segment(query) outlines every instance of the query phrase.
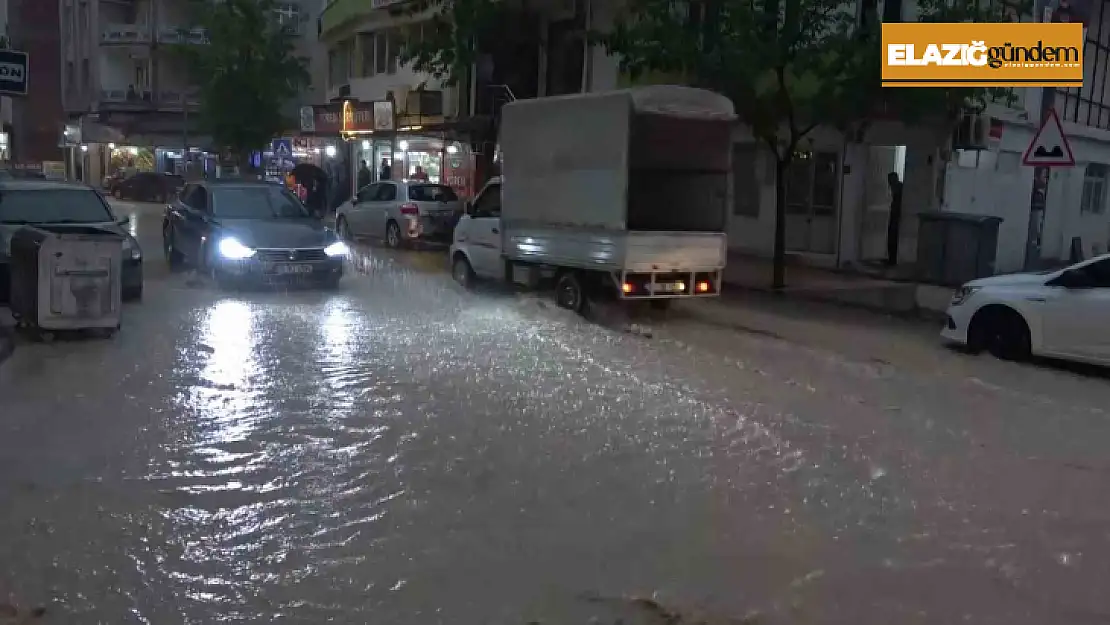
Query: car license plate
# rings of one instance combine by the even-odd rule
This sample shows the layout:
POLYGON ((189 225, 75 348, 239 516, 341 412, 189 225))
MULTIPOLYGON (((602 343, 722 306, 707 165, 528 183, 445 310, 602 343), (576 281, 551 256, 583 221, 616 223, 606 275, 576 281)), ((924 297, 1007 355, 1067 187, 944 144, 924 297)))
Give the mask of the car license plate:
POLYGON ((680 283, 657 283, 653 285, 649 284, 649 290, 654 293, 664 293, 679 292, 684 290, 684 285, 680 283))
POLYGON ((303 274, 311 273, 313 269, 311 265, 297 264, 279 264, 275 266, 275 273, 280 275, 303 274))

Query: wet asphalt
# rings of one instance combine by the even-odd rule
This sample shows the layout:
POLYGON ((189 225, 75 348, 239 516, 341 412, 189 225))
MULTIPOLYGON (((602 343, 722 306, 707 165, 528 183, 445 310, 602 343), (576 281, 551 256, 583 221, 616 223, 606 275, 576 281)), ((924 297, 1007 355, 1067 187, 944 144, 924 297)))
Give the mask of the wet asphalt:
POLYGON ((187 273, 170 274, 161 258, 159 207, 118 202, 147 254, 145 301, 126 307, 122 331, 113 339, 20 344, 0 372, 0 618, 46 608, 39 621, 63 623, 665 623, 971 623, 988 624, 1101 623, 1110 620, 1110 461, 1110 386, 1101 374, 975 358, 943 349, 916 330, 872 323, 866 340, 887 331, 883 359, 859 354, 865 329, 836 321, 806 320, 824 342, 791 341, 789 327, 778 333, 726 329, 680 311, 651 321, 651 337, 567 315, 537 297, 487 289, 466 293, 451 282, 442 253, 360 247, 339 292, 225 292, 187 273), (843 333, 844 350, 827 342, 843 333))

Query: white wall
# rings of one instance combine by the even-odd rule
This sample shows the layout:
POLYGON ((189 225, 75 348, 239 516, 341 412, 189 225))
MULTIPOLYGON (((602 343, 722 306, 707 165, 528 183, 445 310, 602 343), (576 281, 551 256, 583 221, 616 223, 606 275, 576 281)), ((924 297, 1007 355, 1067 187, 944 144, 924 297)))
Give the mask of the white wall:
MULTIPOLYGON (((981 153, 976 167, 970 155, 954 155, 947 168, 944 210, 1001 217, 996 265, 997 272, 1004 273, 1019 271, 1023 268, 1025 247, 1028 231, 1029 207, 1034 168, 1022 166, 1019 161, 1036 131, 1031 122, 1014 121, 1005 124, 1003 138, 995 151, 981 153)), ((1110 198, 1104 196, 1102 213, 1080 213, 1085 165, 1092 162, 1110 165, 1110 133, 1066 123, 1064 128, 1076 160, 1076 168, 1053 168, 1050 178, 1042 240, 1042 258, 1066 260, 1069 256, 1072 237, 1080 237, 1085 255, 1105 253, 1110 246, 1110 198)))
MULTIPOLYGON (((427 90, 439 89, 438 82, 429 79, 429 75, 414 71, 410 65, 398 64, 395 74, 378 74, 372 77, 364 78, 351 77, 349 81, 351 96, 363 101, 384 100, 390 89, 405 87, 412 89, 419 85, 423 80, 428 80, 427 90)), ((328 97, 332 98, 338 96, 338 87, 328 90, 328 97)))

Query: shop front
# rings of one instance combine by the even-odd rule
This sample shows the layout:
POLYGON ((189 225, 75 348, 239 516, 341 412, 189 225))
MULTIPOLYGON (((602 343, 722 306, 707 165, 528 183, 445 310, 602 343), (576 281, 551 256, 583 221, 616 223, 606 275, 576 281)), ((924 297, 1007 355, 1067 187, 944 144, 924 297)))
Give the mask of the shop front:
MULTIPOLYGON (((325 142, 322 162, 316 163, 328 172, 329 179, 343 190, 338 194, 345 199, 355 193, 360 183, 369 184, 383 180, 408 181, 419 180, 451 186, 461 198, 469 198, 474 194, 473 182, 474 160, 469 143, 452 138, 456 133, 450 124, 397 127, 392 101, 365 102, 347 101, 301 108, 300 137, 325 142)), ((311 149, 319 156, 320 144, 311 149)))

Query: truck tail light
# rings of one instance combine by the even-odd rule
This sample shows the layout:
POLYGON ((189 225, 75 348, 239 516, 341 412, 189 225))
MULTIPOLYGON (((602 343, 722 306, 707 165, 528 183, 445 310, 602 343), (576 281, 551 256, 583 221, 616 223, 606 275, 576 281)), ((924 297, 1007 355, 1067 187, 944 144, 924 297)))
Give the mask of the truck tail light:
POLYGON ((414 203, 406 203, 401 205, 400 209, 401 215, 407 215, 414 216, 419 214, 418 206, 414 203))

